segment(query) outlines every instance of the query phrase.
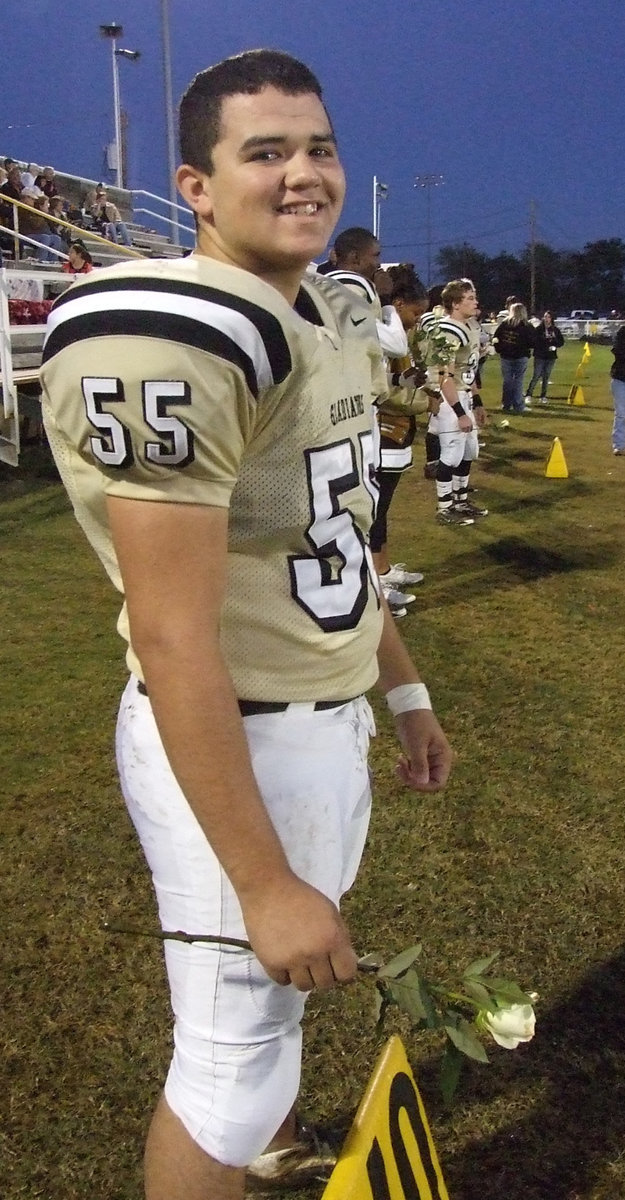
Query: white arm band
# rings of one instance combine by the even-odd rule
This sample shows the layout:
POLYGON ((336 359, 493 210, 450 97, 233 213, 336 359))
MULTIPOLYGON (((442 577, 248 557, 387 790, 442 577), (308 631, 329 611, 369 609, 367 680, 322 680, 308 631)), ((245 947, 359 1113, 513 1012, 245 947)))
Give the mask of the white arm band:
POLYGON ((422 709, 432 709, 430 698, 425 683, 414 683, 395 687, 387 693, 385 698, 391 713, 395 716, 408 711, 422 709))

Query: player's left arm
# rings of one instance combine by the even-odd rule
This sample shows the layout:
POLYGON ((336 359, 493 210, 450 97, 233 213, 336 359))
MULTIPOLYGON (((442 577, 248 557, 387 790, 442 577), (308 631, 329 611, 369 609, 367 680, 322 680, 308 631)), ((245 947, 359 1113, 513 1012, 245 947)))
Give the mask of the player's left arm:
POLYGON ((476 424, 478 428, 482 428, 487 424, 488 418, 487 410, 485 409, 481 395, 474 381, 472 385, 473 413, 475 418, 476 424))
POLYGON ((376 320, 376 326, 381 348, 387 356, 402 357, 408 353, 408 343, 407 336, 399 315, 392 304, 382 305, 382 320, 376 320))
POLYGON ((378 684, 395 716, 397 734, 404 752, 398 763, 397 774, 405 785, 417 791, 432 792, 442 789, 448 780, 452 764, 453 753, 447 738, 430 706, 426 690, 400 636, 386 602, 383 597, 384 625, 378 652, 379 677, 378 684))

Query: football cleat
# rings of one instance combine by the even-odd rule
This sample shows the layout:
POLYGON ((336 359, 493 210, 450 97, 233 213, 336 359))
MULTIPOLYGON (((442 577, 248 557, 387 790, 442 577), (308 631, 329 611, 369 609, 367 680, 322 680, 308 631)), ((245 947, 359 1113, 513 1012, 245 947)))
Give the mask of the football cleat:
POLYGON ((451 507, 439 510, 436 515, 436 519, 440 524, 452 526, 470 525, 474 524, 474 518, 459 511, 457 507, 451 507))
POLYGON ((485 517, 488 513, 489 510, 485 508, 481 508, 468 501, 465 501, 454 504, 454 509, 470 517, 485 517))
POLYGON ((249 1165, 246 1172, 246 1196, 272 1195, 281 1194, 284 1190, 302 1188, 314 1183, 327 1181, 336 1163, 337 1154, 319 1135, 314 1126, 300 1124, 297 1134, 297 1140, 291 1147, 262 1154, 249 1165))
POLYGON ((416 597, 410 593, 405 593, 382 581, 382 591, 388 604, 391 609, 395 607, 402 607, 415 601, 416 597))
POLYGON ((390 570, 380 575, 381 584, 406 585, 413 585, 422 582, 424 578, 423 574, 418 572, 411 572, 406 569, 406 564, 402 563, 391 564, 390 570))

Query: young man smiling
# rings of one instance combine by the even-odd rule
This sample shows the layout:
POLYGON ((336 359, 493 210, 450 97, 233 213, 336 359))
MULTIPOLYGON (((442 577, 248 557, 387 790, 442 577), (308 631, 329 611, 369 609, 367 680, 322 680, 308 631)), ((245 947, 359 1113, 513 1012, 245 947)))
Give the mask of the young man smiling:
POLYGON ((147 1200, 241 1200, 247 1165, 257 1186, 291 1166, 295 1183, 318 1164, 293 1115, 300 1074, 301 1020, 306 992, 354 979, 357 959, 337 904, 355 876, 366 834, 370 800, 366 755, 373 722, 363 693, 380 677, 404 752, 398 770, 407 787, 430 792, 444 786, 450 767, 450 749, 379 593, 367 538, 374 510, 374 400, 384 385, 374 319, 336 282, 306 278, 306 266, 327 244, 344 200, 344 177, 317 80, 304 65, 277 51, 253 51, 198 74, 182 100, 180 191, 197 216, 197 251, 185 260, 123 263, 75 286, 61 298, 51 316, 42 377, 48 435, 80 521, 124 599, 119 629, 127 640, 130 677, 119 710, 117 749, 123 792, 153 874, 163 928, 249 940, 251 950, 167 941, 166 956, 175 1020, 175 1055, 148 1137, 145 1172, 147 1200))

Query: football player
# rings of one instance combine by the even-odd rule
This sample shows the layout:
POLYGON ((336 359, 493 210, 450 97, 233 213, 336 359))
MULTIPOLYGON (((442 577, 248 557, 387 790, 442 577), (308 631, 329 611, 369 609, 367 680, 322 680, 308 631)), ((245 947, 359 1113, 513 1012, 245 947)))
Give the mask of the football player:
POLYGON ((477 297, 471 280, 461 279, 448 282, 441 293, 442 311, 428 313, 421 321, 428 337, 423 347, 430 382, 441 389, 442 401, 430 418, 428 433, 439 438, 439 456, 436 468, 437 518, 444 525, 472 525, 477 517, 485 517, 488 511, 473 504, 468 500, 470 465, 479 455, 477 428, 484 424, 486 414, 475 381, 479 358, 479 328, 473 320, 477 307, 477 297))
POLYGON ((358 961, 337 904, 355 876, 364 843, 370 804, 367 751, 373 720, 364 693, 379 678, 404 749, 398 772, 408 788, 440 790, 449 775, 451 751, 379 591, 367 539, 375 504, 373 402, 385 386, 372 314, 333 280, 306 277, 307 264, 325 248, 341 210, 345 186, 335 138, 314 74, 282 52, 260 50, 227 60, 196 75, 181 102, 179 190, 197 219, 197 250, 186 259, 130 261, 80 281, 59 299, 49 322, 42 377, 47 432, 77 516, 124 601, 120 622, 130 672, 118 719, 117 755, 124 796, 151 868, 163 928, 249 941, 252 949, 166 941, 166 958, 175 1022, 175 1049, 165 1087, 150 1128, 144 1165, 147 1200, 241 1200, 247 1165, 258 1183, 315 1158, 295 1123, 305 994, 354 979, 358 961))

